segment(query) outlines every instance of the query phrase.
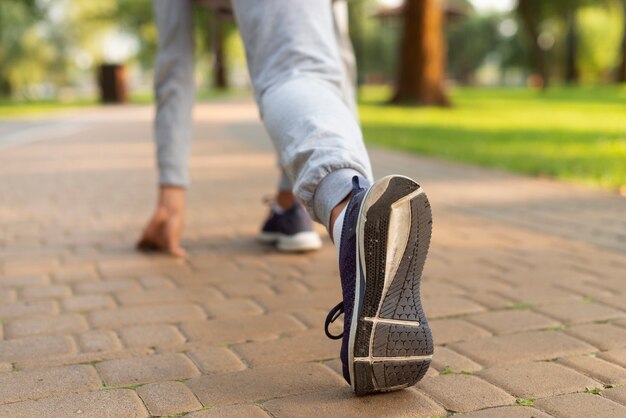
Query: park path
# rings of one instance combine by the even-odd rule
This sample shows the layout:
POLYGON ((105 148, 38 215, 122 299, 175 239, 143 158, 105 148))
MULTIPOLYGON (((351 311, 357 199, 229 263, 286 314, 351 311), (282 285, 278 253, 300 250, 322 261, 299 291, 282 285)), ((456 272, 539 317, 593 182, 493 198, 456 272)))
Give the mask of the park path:
POLYGON ((625 417, 626 407, 626 198, 548 180, 528 178, 376 149, 371 154, 377 176, 395 172, 418 178, 429 194, 435 217, 433 241, 423 284, 424 301, 437 345, 430 373, 414 388, 388 395, 356 398, 339 375, 338 342, 325 339, 322 328, 325 314, 341 297, 333 249, 328 241, 320 252, 301 255, 280 255, 252 240, 267 210, 260 201, 272 191, 277 178, 271 147, 251 101, 231 101, 197 106, 186 244, 190 255, 186 260, 138 254, 132 247, 155 200, 151 108, 127 106, 75 112, 33 123, 25 121, 0 122, 0 417, 125 417, 166 416, 189 413, 189 417, 291 417, 295 416, 384 417, 446 416, 457 412, 469 417, 625 417))

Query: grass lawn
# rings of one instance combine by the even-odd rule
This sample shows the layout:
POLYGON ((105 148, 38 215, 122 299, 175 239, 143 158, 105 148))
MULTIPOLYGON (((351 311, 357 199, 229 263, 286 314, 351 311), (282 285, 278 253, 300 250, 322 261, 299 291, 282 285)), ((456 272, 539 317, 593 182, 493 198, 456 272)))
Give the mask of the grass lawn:
MULTIPOLYGON (((99 101, 95 99, 86 99, 70 101, 39 100, 31 101, 20 101, 4 100, 0 99, 0 120, 21 117, 28 117, 60 111, 100 105, 99 101)), ((237 89, 222 91, 207 89, 197 91, 197 101, 209 101, 222 98, 237 98, 249 95, 248 90, 237 89)), ((154 96, 150 91, 132 94, 129 102, 132 104, 149 104, 154 103, 154 96)))
POLYGON ((365 138, 368 143, 464 162, 504 169, 532 175, 541 175, 599 186, 616 190, 626 188, 626 87, 580 88, 556 88, 543 93, 524 89, 496 89, 456 88, 450 93, 455 106, 450 109, 420 108, 386 105, 389 90, 377 87, 367 87, 362 90, 360 110, 365 138))
POLYGON ((66 102, 62 102, 49 100, 43 101, 31 101, 17 102, 9 100, 0 100, 0 120, 18 117, 38 115, 57 111, 74 109, 87 106, 94 106, 98 103, 94 100, 85 100, 66 102))

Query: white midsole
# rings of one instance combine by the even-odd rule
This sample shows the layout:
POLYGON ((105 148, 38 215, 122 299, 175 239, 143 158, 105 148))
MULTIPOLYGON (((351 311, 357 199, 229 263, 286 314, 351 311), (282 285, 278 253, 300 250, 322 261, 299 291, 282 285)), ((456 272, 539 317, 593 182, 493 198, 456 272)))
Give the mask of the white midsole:
POLYGON ((257 240, 264 243, 275 243, 278 249, 282 251, 302 251, 319 249, 322 245, 322 241, 318 233, 314 231, 305 231, 292 235, 288 235, 280 233, 274 233, 262 232, 257 236, 257 240))
POLYGON ((424 355, 422 356, 414 356, 392 357, 355 357, 354 360, 356 362, 371 362, 394 361, 423 361, 432 359, 432 355, 424 355))
POLYGON ((375 317, 376 318, 369 317, 365 317, 361 319, 374 323, 380 323, 396 325, 409 326, 417 327, 421 326, 419 321, 398 320, 394 319, 390 319, 375 317))

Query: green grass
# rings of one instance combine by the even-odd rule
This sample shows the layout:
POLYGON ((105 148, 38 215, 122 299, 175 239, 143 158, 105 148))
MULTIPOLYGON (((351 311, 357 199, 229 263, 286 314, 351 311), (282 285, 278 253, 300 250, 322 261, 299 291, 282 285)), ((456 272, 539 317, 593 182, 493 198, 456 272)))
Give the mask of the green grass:
POLYGON ((22 101, 0 100, 0 120, 19 117, 33 116, 66 110, 70 110, 90 106, 94 106, 98 103, 94 100, 83 100, 63 102, 42 100, 34 101, 22 101))
POLYGON ((626 87, 568 88, 555 88, 543 93, 526 89, 498 89, 456 88, 451 93, 454 105, 451 109, 406 107, 386 104, 389 90, 379 87, 367 87, 362 91, 360 111, 365 138, 369 143, 457 161, 504 169, 530 175, 545 176, 617 190, 626 186, 626 87))
MULTIPOLYGON (((26 101, 17 101, 4 99, 0 99, 0 120, 5 119, 35 116, 67 110, 73 110, 86 107, 91 107, 100 105, 99 101, 95 99, 85 99, 69 101, 42 100, 26 101)), ((197 101, 208 101, 226 98, 239 98, 249 96, 250 93, 244 89, 235 89, 223 91, 210 89, 206 89, 197 91, 197 101)), ((132 95, 130 99, 130 103, 135 104, 150 104, 154 103, 154 97, 152 92, 139 92, 132 95)))

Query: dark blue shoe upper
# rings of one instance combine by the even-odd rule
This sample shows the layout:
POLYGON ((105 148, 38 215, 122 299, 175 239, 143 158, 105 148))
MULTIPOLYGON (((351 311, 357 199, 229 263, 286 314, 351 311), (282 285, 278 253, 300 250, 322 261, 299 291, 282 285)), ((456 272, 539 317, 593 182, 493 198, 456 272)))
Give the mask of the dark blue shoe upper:
POLYGON ((312 231, 313 227, 311 219, 304 207, 300 203, 296 201, 296 204, 291 208, 281 213, 279 213, 272 209, 269 217, 266 221, 262 228, 262 232, 273 233, 279 233, 290 236, 294 235, 298 233, 312 231))
MULTIPOLYGON (((369 185, 364 183, 365 187, 361 187, 359 183, 359 178, 355 176, 353 179, 353 189, 351 198, 347 206, 343 222, 340 245, 339 258, 339 268, 341 280, 343 301, 329 312, 326 322, 326 332, 329 337, 337 339, 343 337, 341 352, 341 358, 343 365, 343 371, 344 377, 350 384, 348 357, 348 349, 351 324, 355 300, 357 255, 356 254, 356 231, 359 213, 364 196, 369 185), (344 311, 344 330, 342 336, 331 336, 328 331, 328 326, 344 311)), ((366 180, 361 180, 366 183, 366 180)))

